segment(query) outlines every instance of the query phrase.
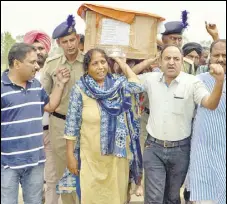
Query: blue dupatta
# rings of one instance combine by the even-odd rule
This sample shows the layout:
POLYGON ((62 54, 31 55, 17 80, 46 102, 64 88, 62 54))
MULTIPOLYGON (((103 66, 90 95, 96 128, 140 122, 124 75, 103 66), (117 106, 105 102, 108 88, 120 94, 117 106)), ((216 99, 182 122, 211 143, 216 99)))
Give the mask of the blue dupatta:
MULTIPOLYGON (((134 180, 137 185, 142 175, 142 157, 139 140, 140 130, 140 121, 137 112, 139 109, 139 93, 143 92, 143 88, 140 84, 133 82, 129 82, 125 76, 117 76, 111 74, 107 74, 103 88, 100 87, 95 80, 88 75, 83 75, 76 84, 87 96, 96 100, 100 106, 101 117, 100 146, 102 155, 113 155, 118 157, 127 158, 126 145, 126 137, 130 135, 130 149, 134 158, 130 162, 130 178, 134 180), (133 104, 132 96, 134 96, 136 103, 133 104)), ((80 184, 79 177, 71 174, 67 168, 57 188, 57 193, 67 193, 67 190, 59 190, 59 186, 66 186, 71 187, 75 186, 79 199, 80 197, 80 184)), ((79 155, 80 151, 79 142, 76 146, 74 153, 80 164, 80 159, 79 155)), ((81 98, 81 94, 77 90, 77 96, 75 99, 81 98)), ((77 101, 70 101, 70 103, 80 104, 77 101)), ((78 108, 79 111, 82 107, 78 108)), ((70 114, 69 110, 68 114, 70 114)))

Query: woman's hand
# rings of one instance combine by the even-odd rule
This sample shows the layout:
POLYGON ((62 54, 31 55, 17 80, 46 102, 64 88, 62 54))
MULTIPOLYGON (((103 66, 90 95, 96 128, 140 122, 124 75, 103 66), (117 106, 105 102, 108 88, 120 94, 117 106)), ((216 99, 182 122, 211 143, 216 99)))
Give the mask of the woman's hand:
POLYGON ((129 66, 125 61, 124 63, 124 60, 118 57, 113 57, 111 58, 115 60, 114 61, 119 65, 119 67, 127 78, 129 79, 130 78, 138 79, 136 75, 129 66))
POLYGON ((122 69, 126 68, 124 67, 129 67, 130 68, 128 64, 126 62, 126 58, 115 57, 111 57, 115 62, 116 63, 118 64, 120 69, 123 71, 122 69))
POLYGON ((136 196, 143 196, 143 186, 141 185, 137 185, 135 189, 135 192, 136 196))
POLYGON ((78 162, 74 156, 73 154, 69 154, 71 155, 67 155, 67 167, 71 173, 77 175, 78 177, 79 173, 78 166, 78 162))

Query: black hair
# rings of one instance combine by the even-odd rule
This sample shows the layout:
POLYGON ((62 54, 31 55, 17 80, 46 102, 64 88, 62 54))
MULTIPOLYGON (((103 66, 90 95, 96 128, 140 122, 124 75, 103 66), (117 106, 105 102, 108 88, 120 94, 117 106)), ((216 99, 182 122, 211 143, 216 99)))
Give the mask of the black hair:
MULTIPOLYGON (((219 39, 217 40, 212 42, 211 46, 210 47, 210 55, 212 52, 213 48, 217 43, 221 42, 226 44, 226 39, 219 39)), ((208 66, 208 72, 210 69, 210 63, 211 59, 209 59, 208 66)))
POLYGON ((17 61, 23 62, 23 61, 26 57, 27 53, 29 53, 33 51, 37 52, 36 51, 36 48, 34 46, 24 43, 17 43, 13 45, 10 50, 8 56, 8 63, 10 68, 12 68, 14 63, 14 60, 19 60, 17 61))
POLYGON ((83 34, 79 34, 80 40, 80 42, 78 43, 84 44, 84 40, 85 36, 83 34))
POLYGON ((210 47, 210 53, 212 53, 212 50, 215 45, 220 42, 227 44, 226 43, 226 39, 219 39, 217 40, 212 42, 211 46, 210 47))
POLYGON ((89 65, 91 61, 92 56, 94 52, 98 52, 101 53, 106 60, 109 66, 110 66, 110 60, 106 53, 105 52, 105 51, 99 48, 95 48, 91 49, 85 54, 83 64, 83 68, 86 73, 88 70, 89 65))
POLYGON ((160 56, 161 59, 163 54, 163 53, 165 50, 166 49, 169 47, 174 47, 178 48, 178 49, 182 55, 183 57, 183 52, 181 48, 179 46, 173 45, 164 45, 164 46, 161 51, 160 56))

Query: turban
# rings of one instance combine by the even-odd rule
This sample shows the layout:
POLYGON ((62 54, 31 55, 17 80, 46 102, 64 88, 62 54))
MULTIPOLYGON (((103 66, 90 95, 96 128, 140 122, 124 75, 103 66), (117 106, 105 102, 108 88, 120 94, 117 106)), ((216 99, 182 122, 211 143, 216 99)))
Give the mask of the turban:
POLYGON ((201 56, 202 50, 202 46, 200 44, 196 43, 191 42, 193 43, 188 43, 184 45, 182 49, 183 51, 183 55, 185 56, 192 52, 192 51, 196 51, 199 56, 201 56))
POLYGON ((40 42, 44 47, 47 52, 49 52, 51 47, 51 40, 49 36, 45 33, 41 31, 36 30, 32 30, 34 31, 31 31, 25 34, 24 39, 24 43, 31 44, 32 44, 36 41, 40 42))

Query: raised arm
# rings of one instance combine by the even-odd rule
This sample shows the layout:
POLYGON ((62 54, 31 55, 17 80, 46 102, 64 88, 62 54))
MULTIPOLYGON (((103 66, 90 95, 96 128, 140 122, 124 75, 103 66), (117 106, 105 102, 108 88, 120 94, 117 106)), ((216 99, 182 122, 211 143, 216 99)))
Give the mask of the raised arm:
POLYGON ((127 64, 127 63, 120 59, 121 58, 116 57, 114 58, 113 58, 118 64, 120 68, 124 74, 128 79, 132 78, 134 79, 138 79, 139 82, 139 80, 137 76, 127 64))
POLYGON ((206 29, 210 36, 212 37, 213 41, 215 41, 219 39, 219 35, 218 30, 216 24, 208 24, 205 20, 205 23, 206 29))
POLYGON ((211 94, 208 93, 202 85, 202 81, 200 84, 201 84, 200 86, 198 82, 197 84, 198 84, 195 88, 195 102, 199 104, 199 103, 204 107, 208 109, 213 110, 217 108, 221 98, 224 80, 224 71, 222 66, 218 64, 214 64, 210 65, 210 74, 214 77, 216 82, 211 94), (201 95, 203 97, 200 99, 201 95))
POLYGON ((156 58, 151 58, 147 59, 136 65, 132 68, 132 70, 135 74, 139 74, 145 69, 155 63, 157 63, 157 61, 159 57, 159 56, 154 57, 156 58))
POLYGON ((59 106, 61 99, 62 95, 65 85, 69 80, 70 76, 70 73, 68 69, 66 68, 60 68, 56 70, 57 80, 58 80, 54 88, 53 89, 52 94, 51 92, 49 103, 44 107, 44 111, 49 112, 54 112, 55 109, 59 106))
POLYGON ((45 64, 42 70, 44 71, 42 72, 40 81, 47 94, 50 95, 52 91, 53 85, 53 81, 52 77, 50 73, 50 67, 48 63, 45 63, 45 64))
POLYGON ((216 82, 212 92, 210 95, 210 96, 205 97, 202 101, 202 104, 205 108, 213 110, 217 108, 218 104, 219 104, 222 93, 223 86, 224 80, 224 72, 223 67, 219 64, 213 64, 209 66, 211 71, 210 70, 211 76, 212 74, 216 81, 216 82))

